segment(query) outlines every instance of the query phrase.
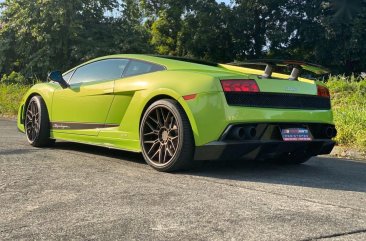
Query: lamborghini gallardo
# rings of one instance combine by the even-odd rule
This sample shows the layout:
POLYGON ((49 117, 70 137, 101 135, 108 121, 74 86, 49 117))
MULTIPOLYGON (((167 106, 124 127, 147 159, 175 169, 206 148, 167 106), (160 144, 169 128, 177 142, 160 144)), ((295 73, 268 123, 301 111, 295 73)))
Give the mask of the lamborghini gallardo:
POLYGON ((329 91, 322 82, 302 77, 305 72, 324 74, 327 70, 317 65, 296 61, 266 60, 225 64, 220 64, 190 59, 167 56, 135 55, 113 55, 92 60, 63 73, 56 71, 49 73, 48 82, 34 85, 23 98, 19 108, 17 125, 19 130, 24 132, 29 143, 35 147, 44 147, 53 144, 57 140, 75 142, 142 153, 147 163, 156 170, 167 172, 191 168, 197 161, 234 159, 273 160, 281 163, 294 164, 303 163, 314 156, 330 153, 335 145, 333 139, 337 133, 333 120, 329 91), (281 66, 291 70, 286 74, 276 72, 281 66))

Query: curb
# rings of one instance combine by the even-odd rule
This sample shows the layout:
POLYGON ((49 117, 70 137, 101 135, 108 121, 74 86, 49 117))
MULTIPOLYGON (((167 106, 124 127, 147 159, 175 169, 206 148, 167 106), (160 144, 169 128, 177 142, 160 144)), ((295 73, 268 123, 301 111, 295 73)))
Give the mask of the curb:
POLYGON ((331 154, 329 154, 329 156, 334 157, 347 159, 366 160, 366 153, 365 151, 361 151, 354 148, 342 146, 335 146, 331 154))

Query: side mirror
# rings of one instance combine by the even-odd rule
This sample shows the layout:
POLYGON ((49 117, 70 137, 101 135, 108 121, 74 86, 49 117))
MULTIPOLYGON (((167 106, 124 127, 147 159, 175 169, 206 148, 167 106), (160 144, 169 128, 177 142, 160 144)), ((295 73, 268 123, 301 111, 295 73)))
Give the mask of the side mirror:
POLYGON ((69 85, 64 79, 61 72, 59 71, 54 71, 50 73, 49 72, 48 79, 49 81, 53 81, 59 83, 62 88, 64 89, 69 87, 69 85))

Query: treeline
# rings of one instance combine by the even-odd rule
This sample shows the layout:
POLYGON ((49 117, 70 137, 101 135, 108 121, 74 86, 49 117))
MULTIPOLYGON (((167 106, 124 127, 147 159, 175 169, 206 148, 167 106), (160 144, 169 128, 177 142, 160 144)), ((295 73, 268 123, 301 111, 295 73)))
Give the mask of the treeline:
POLYGON ((70 1, 59 0, 6 0, 1 3, 0 24, 0 75, 9 79, 10 74, 24 76, 23 81, 35 78, 44 78, 48 71, 56 69, 65 70, 82 62, 98 56, 119 53, 145 53, 194 57, 219 62, 227 62, 238 60, 264 58, 279 58, 304 60, 321 64, 330 68, 336 73, 356 74, 366 70, 366 0, 245 0, 232 0, 229 5, 212 0, 77 0, 70 1))

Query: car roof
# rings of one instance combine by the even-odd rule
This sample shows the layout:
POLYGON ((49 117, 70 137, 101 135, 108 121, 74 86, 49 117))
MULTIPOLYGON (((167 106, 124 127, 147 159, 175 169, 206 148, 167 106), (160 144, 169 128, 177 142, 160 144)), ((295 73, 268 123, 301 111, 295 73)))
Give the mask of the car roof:
POLYGON ((108 59, 119 58, 132 59, 139 60, 161 65, 165 67, 166 69, 171 70, 190 69, 218 71, 218 70, 222 71, 223 69, 218 67, 213 63, 198 60, 168 56, 147 55, 141 54, 118 54, 116 55, 111 55, 98 58, 85 63, 94 62, 99 60, 108 59))

